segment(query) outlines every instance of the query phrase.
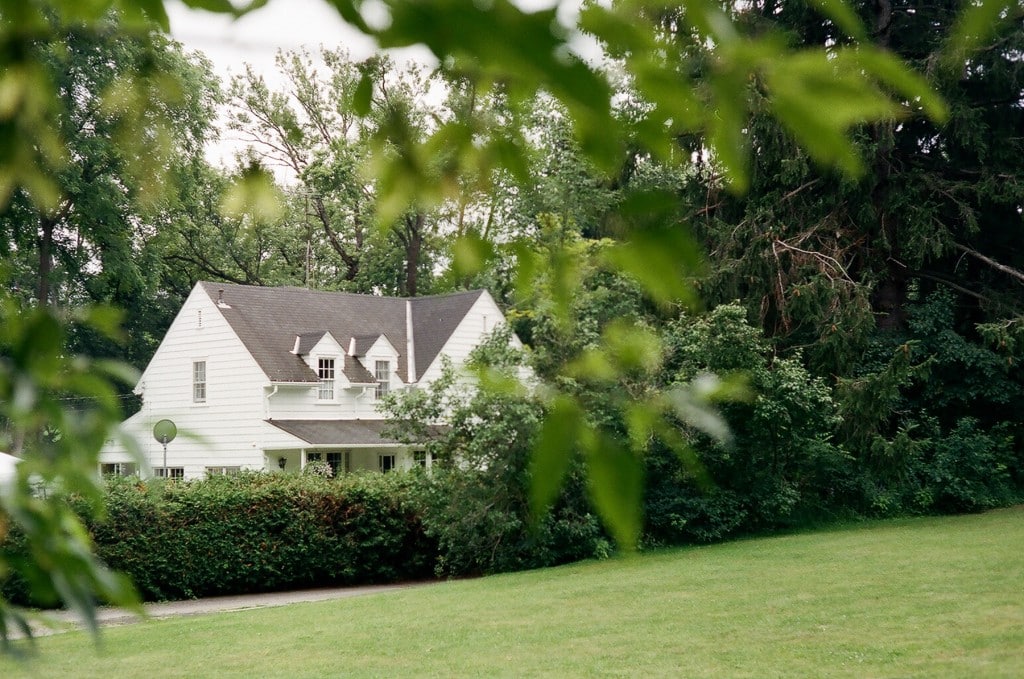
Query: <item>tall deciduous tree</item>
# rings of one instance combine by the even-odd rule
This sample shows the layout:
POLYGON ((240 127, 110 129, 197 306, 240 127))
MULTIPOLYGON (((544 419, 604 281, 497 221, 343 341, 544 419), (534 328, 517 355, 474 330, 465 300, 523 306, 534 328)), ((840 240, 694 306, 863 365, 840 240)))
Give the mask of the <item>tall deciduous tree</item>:
POLYGON ((42 303, 72 302, 84 298, 122 302, 142 289, 144 274, 136 258, 150 217, 163 206, 166 194, 130 169, 145 167, 162 173, 200 157, 210 129, 217 89, 207 66, 191 60, 166 40, 110 36, 116 25, 112 22, 88 32, 67 26, 59 39, 38 45, 39 57, 53 80, 59 96, 60 108, 54 122, 67 146, 67 158, 56 174, 56 204, 51 209, 35 211, 35 229, 10 223, 11 234, 24 237, 32 230, 38 257, 35 286, 36 298, 42 303), (125 107, 138 88, 174 88, 158 111, 131 112, 125 107), (126 116, 138 116, 146 147, 124 145, 126 116))
POLYGON ((384 125, 393 126, 415 140, 427 135, 438 112, 428 99, 439 85, 438 75, 412 64, 400 68, 386 56, 356 63, 342 50, 322 50, 322 73, 308 53, 279 53, 277 63, 287 83, 284 91, 270 91, 262 77, 250 68, 231 83, 229 124, 262 163, 285 172, 287 182, 293 182, 296 211, 290 216, 296 228, 315 225, 316 240, 329 248, 330 257, 339 263, 340 274, 336 280, 313 280, 314 285, 367 292, 377 290, 413 296, 421 292, 423 276, 430 276, 435 233, 442 213, 411 204, 386 223, 378 224, 377 200, 382 199, 379 183, 386 180, 365 173, 371 154, 390 155, 392 141, 379 134, 384 125), (366 95, 366 116, 356 115, 354 97, 366 95), (369 84, 366 92, 357 92, 364 81, 369 84))
MULTIPOLYGON (((95 456, 122 415, 120 390, 135 380, 130 368, 89 357, 116 355, 144 362, 163 331, 152 310, 161 268, 156 227, 177 198, 178 183, 168 179, 201 159, 218 91, 206 64, 183 53, 132 9, 120 15, 106 4, 77 10, 33 2, 0 5, 0 41, 3 45, 2 87, 5 101, 0 114, 0 279, 0 449, 23 455, 17 480, 0 492, 4 515, 2 534, 12 525, 23 529, 33 560, 0 565, 6 576, 12 568, 31 582, 40 601, 62 601, 78 610, 94 629, 96 597, 126 604, 133 602, 131 586, 90 558, 89 536, 61 498, 71 492, 102 504, 95 456), (118 327, 122 315, 108 307, 84 308, 97 302, 129 311, 124 333, 118 327), (40 483, 47 489, 44 503, 32 489, 40 483)), ((6 643, 10 630, 23 626, 25 620, 0 600, 0 640, 6 643)))
MULTIPOLYGON (((54 27, 54 39, 33 44, 32 50, 54 85, 57 97, 51 121, 66 145, 64 157, 52 174, 54 204, 42 206, 32 202, 24 191, 14 194, 12 208, 0 215, 0 251, 9 253, 20 263, 11 282, 25 299, 56 306, 76 306, 92 302, 113 304, 129 312, 128 354, 132 360, 145 360, 155 338, 145 336, 146 311, 159 286, 160 258, 156 230, 178 199, 179 183, 154 181, 157 176, 178 176, 203 162, 203 148, 209 137, 219 90, 207 63, 198 56, 186 56, 177 45, 159 36, 119 35, 116 17, 109 17, 90 29, 72 24, 54 27), (139 108, 135 105, 147 97, 153 104, 139 108)), ((79 348, 95 354, 111 351, 96 344, 98 336, 78 333, 72 336, 79 348)))

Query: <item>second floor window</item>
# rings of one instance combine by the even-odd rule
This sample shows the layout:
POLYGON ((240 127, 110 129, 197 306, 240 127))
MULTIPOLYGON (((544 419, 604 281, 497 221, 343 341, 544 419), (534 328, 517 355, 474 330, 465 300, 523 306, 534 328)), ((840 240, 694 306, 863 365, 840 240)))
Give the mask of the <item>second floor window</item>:
POLYGON ((379 400, 388 394, 390 385, 390 361, 375 361, 375 378, 377 382, 375 393, 375 398, 379 400))
POLYGON ((332 358, 319 358, 317 374, 319 379, 318 396, 318 400, 334 400, 335 365, 335 360, 332 358))
POLYGON ((193 403, 205 403, 207 398, 206 361, 193 361, 193 403))

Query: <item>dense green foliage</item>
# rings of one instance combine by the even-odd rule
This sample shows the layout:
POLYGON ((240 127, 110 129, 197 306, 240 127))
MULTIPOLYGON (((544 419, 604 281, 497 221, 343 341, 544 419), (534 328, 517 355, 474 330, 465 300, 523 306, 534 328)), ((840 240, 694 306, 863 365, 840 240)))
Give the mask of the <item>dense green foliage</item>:
MULTIPOLYGON (((414 475, 353 475, 335 480, 309 475, 274 475, 246 474, 235 477, 221 476, 193 482, 142 482, 136 479, 110 479, 106 494, 107 514, 103 520, 87 522, 98 557, 110 567, 128 575, 146 600, 161 600, 322 586, 398 581, 423 578, 432 575, 435 550, 433 541, 424 534, 418 497, 421 479, 414 475)), ((16 595, 24 604, 28 593, 13 583, 6 593, 16 595)), ((85 504, 79 501, 76 509, 87 514, 85 504)), ((17 550, 17 540, 7 548, 17 550)))
POLYGON ((732 436, 724 444, 700 435, 686 433, 703 468, 702 476, 689 475, 661 449, 653 450, 647 464, 647 530, 649 538, 674 545, 682 541, 719 539, 735 532, 748 532, 818 521, 837 511, 851 511, 849 485, 853 471, 851 458, 833 442, 838 417, 831 391, 824 381, 809 374, 798 359, 773 356, 761 332, 747 323, 744 310, 739 305, 723 305, 706 315, 696 318, 686 315, 668 325, 668 363, 671 381, 689 382, 703 373, 744 374, 754 395, 750 399, 721 406, 732 436))
MULTIPOLYGON (((1024 396, 1019 337, 1024 259, 1020 238, 1024 207, 1021 125, 1024 72, 1019 55, 1024 36, 1019 4, 1011 8, 1002 34, 965 62, 944 57, 956 19, 957 3, 935 2, 922 7, 887 1, 855 4, 855 11, 874 29, 868 41, 900 56, 922 73, 949 104, 950 120, 943 125, 918 117, 863 126, 853 139, 866 161, 866 174, 851 178, 820 167, 770 115, 756 114, 749 118, 749 137, 755 146, 749 191, 740 197, 723 190, 715 163, 699 164, 686 188, 694 230, 709 253, 707 274, 698 287, 710 307, 738 299, 771 338, 776 353, 800 357, 809 370, 832 385, 841 420, 835 439, 855 458, 864 512, 879 513, 974 510, 1003 503, 1020 496, 1024 449, 1019 413, 1024 396)), ((835 27, 795 3, 756 3, 738 19, 752 26, 781 27, 803 45, 823 45, 840 38, 835 27)))
POLYGON ((51 40, 34 41, 30 50, 60 95, 48 120, 67 147, 52 172, 53 204, 42 204, 27 192, 15 192, 8 207, 0 212, 0 256, 4 259, 3 282, 20 303, 72 308, 93 304, 111 304, 124 311, 126 336, 120 344, 85 328, 74 328, 69 337, 73 349, 94 356, 117 356, 137 365, 146 363, 176 309, 160 303, 170 234, 161 232, 193 198, 190 194, 196 173, 202 172, 204 144, 216 135, 212 126, 220 94, 208 62, 197 55, 186 56, 180 47, 159 35, 118 34, 116 17, 108 15, 90 32, 74 23, 50 19, 51 40), (173 181, 156 181, 165 173, 173 181))
POLYGON ((1024 467, 1024 447, 1018 410, 1024 394, 1020 370, 1014 359, 980 341, 969 330, 961 334, 954 319, 955 297, 942 291, 909 308, 906 331, 876 337, 851 378, 841 379, 837 388, 845 423, 840 431, 857 453, 864 480, 866 511, 887 514, 929 511, 973 511, 1003 505, 1021 496, 1024 467))
MULTIPOLYGON (((611 545, 597 517, 588 505, 578 468, 564 488, 551 512, 539 517, 531 512, 529 462, 546 411, 541 400, 520 387, 509 390, 471 388, 459 381, 449 365, 444 377, 426 391, 391 396, 389 414, 397 420, 396 433, 407 440, 421 442, 425 439, 423 425, 437 420, 446 412, 445 425, 425 446, 435 458, 444 461, 425 481, 423 524, 427 534, 438 542, 437 574, 462 575, 502 572, 549 566, 587 558, 601 558, 611 553, 611 545)), ((515 384, 524 360, 523 354, 509 346, 510 330, 506 327, 492 334, 471 356, 470 365, 485 381, 515 384)))
MULTIPOLYGON (((24 541, 19 552, 10 555, 0 548, 0 586, 14 573, 30 583, 38 596, 49 601, 59 599, 87 614, 87 622, 92 625, 97 596, 130 607, 137 601, 131 582, 109 570, 94 558, 82 518, 100 513, 104 496, 95 468, 96 455, 103 442, 118 433, 113 429, 122 412, 114 384, 135 379, 134 373, 120 364, 74 354, 66 348, 67 328, 83 326, 109 337, 116 333, 119 315, 109 309, 98 309, 58 318, 45 308, 21 309, 18 303, 0 290, 0 450, 30 449, 35 453, 19 462, 14 478, 0 483, 0 546, 11 533, 23 531, 24 541), (79 515, 70 504, 71 496, 78 498, 79 515)), ((28 630, 24 617, 0 595, 0 642, 6 643, 9 629, 28 630)), ((133 441, 124 442, 132 450, 133 441)))

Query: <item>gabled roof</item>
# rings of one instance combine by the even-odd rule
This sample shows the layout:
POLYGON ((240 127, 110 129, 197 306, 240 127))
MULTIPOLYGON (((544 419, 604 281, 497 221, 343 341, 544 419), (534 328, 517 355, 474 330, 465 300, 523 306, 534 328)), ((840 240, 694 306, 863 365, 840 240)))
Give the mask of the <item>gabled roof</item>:
POLYGON ((465 317, 473 303, 479 298, 483 291, 474 291, 465 295, 473 295, 469 302, 460 295, 452 295, 425 297, 413 300, 412 317, 414 328, 416 371, 421 375, 430 367, 449 339, 457 324, 450 324, 448 320, 457 316, 460 320, 465 317))
POLYGON ((318 331, 316 332, 301 333, 297 334, 298 340, 297 345, 297 349, 294 353, 300 356, 308 355, 310 351, 314 348, 327 333, 326 331, 318 331))
MULTIPOLYGON (((420 298, 394 298, 336 292, 318 291, 292 287, 260 287, 208 282, 200 282, 201 286, 213 302, 222 301, 217 307, 247 349, 270 380, 276 382, 315 382, 317 377, 300 356, 292 353, 298 335, 303 347, 315 335, 329 332, 346 349, 350 338, 355 337, 360 345, 363 338, 386 336, 400 354, 396 372, 404 382, 408 382, 406 349, 407 345, 406 302, 411 306, 417 371, 420 375, 434 360, 456 328, 482 294, 482 290, 420 298)), ((353 382, 374 381, 369 373, 353 375, 346 359, 344 372, 353 382)))

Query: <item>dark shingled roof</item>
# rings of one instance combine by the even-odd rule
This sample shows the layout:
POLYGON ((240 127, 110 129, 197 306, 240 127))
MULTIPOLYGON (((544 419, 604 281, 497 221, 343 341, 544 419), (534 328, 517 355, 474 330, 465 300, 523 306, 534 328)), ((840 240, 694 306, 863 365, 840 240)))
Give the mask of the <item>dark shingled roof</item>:
MULTIPOLYGON (((455 329, 482 294, 481 290, 429 297, 409 298, 393 298, 337 292, 316 291, 292 287, 261 287, 208 282, 199 283, 215 304, 223 295, 219 310, 270 380, 276 382, 317 382, 317 377, 300 356, 292 354, 296 336, 300 336, 300 346, 312 347, 311 338, 329 331, 345 352, 352 337, 360 344, 367 338, 385 335, 399 353, 397 372, 403 381, 408 382, 406 350, 406 301, 411 301, 415 350, 416 371, 420 376, 431 365, 455 329)), ((354 382, 374 381, 372 375, 364 369, 360 372, 346 359, 345 374, 354 382)))
POLYGON ((375 376, 368 371, 355 357, 346 354, 344 358, 343 371, 350 381, 355 384, 376 384, 375 376))
POLYGON ((268 423, 312 445, 348 446, 361 445, 400 445, 399 441, 381 436, 381 432, 390 422, 382 420, 267 420, 268 423))

